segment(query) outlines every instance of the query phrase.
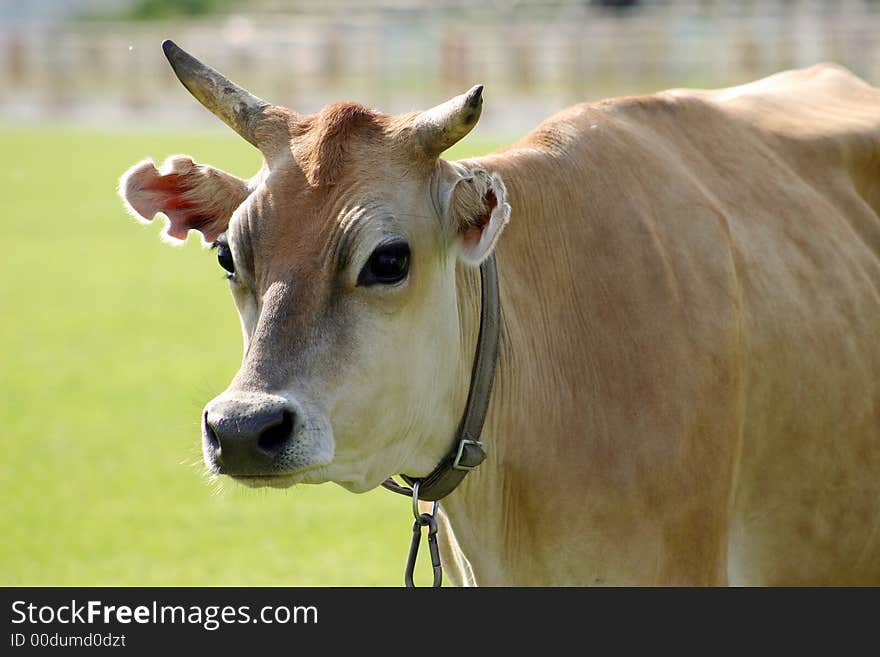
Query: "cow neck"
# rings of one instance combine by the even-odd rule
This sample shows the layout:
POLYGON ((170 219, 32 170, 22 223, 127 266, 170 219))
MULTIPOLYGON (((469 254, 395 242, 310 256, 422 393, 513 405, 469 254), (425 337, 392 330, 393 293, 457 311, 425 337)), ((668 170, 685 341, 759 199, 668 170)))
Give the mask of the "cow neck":
MULTIPOLYGON (((466 405, 451 449, 431 473, 422 478, 400 475, 411 486, 418 482, 418 498, 427 501, 437 501, 447 496, 462 482, 466 475, 482 463, 486 457, 480 438, 489 405, 498 356, 500 329, 500 300, 496 260, 493 252, 480 266, 481 300, 479 330, 466 405)), ((389 478, 381 485, 387 489, 409 496, 413 496, 413 490, 401 485, 389 478)))

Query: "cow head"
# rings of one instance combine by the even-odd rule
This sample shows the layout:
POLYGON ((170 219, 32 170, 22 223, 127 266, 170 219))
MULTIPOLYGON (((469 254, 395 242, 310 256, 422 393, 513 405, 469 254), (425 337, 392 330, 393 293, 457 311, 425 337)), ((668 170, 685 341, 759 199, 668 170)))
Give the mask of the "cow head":
POLYGON ((449 448, 463 406, 462 341, 456 285, 456 263, 475 267, 490 253, 510 214, 505 189, 497 174, 441 160, 439 155, 469 132, 478 120, 482 103, 480 86, 426 112, 391 117, 352 103, 330 105, 315 115, 304 116, 258 99, 167 41, 162 47, 182 83, 204 105, 263 153, 265 165, 249 182, 181 155, 171 158, 158 170, 150 160, 134 165, 121 179, 120 192, 133 215, 149 222, 159 211, 168 217, 167 237, 180 241, 192 228, 215 247, 240 315, 245 345, 242 366, 225 391, 205 406, 202 421, 204 459, 209 469, 255 487, 332 481, 358 492, 371 489, 393 474, 427 475, 449 448))

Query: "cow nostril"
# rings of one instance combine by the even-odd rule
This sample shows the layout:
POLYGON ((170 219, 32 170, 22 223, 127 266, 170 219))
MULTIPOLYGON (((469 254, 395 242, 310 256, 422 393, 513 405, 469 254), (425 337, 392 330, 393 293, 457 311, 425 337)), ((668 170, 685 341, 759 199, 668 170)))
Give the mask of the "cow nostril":
POLYGON ((220 447, 219 440, 215 431, 208 420, 207 410, 203 416, 203 424, 205 436, 209 446, 215 452, 219 451, 220 447))
POLYGON ((280 453, 290 440, 293 431, 294 421, 294 416, 290 411, 284 410, 282 416, 281 422, 263 431, 258 438, 257 445, 260 450, 266 454, 273 457, 280 453))

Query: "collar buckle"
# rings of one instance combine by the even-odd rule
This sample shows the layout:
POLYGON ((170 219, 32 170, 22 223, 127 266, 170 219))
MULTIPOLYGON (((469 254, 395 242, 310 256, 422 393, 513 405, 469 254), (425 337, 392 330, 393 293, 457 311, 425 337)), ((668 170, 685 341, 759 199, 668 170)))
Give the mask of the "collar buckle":
POLYGON ((464 438, 459 443, 458 451, 451 466, 452 469, 467 472, 475 470, 486 457, 481 441, 464 438), (476 449, 468 449, 472 447, 476 449))

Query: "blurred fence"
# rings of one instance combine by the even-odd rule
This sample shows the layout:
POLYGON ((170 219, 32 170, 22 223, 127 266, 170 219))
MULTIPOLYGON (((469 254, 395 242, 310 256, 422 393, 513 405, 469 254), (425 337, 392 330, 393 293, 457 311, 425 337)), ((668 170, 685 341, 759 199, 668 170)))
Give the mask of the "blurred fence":
POLYGON ((270 2, 259 15, 232 15, 194 22, 150 23, 70 21, 0 25, 0 117, 15 119, 59 118, 99 123, 132 118, 142 123, 204 120, 204 114, 179 87, 162 56, 158 43, 167 36, 262 97, 308 113, 333 100, 356 100, 394 112, 426 107, 480 82, 486 83, 484 128, 507 132, 520 132, 554 110, 576 101, 629 93, 641 93, 672 86, 721 86, 743 82, 779 70, 831 59, 876 83, 880 78, 880 2, 861 0, 643 1, 626 8, 610 8, 591 1, 426 3, 404 2, 332 4, 317 13, 273 13, 270 2))

